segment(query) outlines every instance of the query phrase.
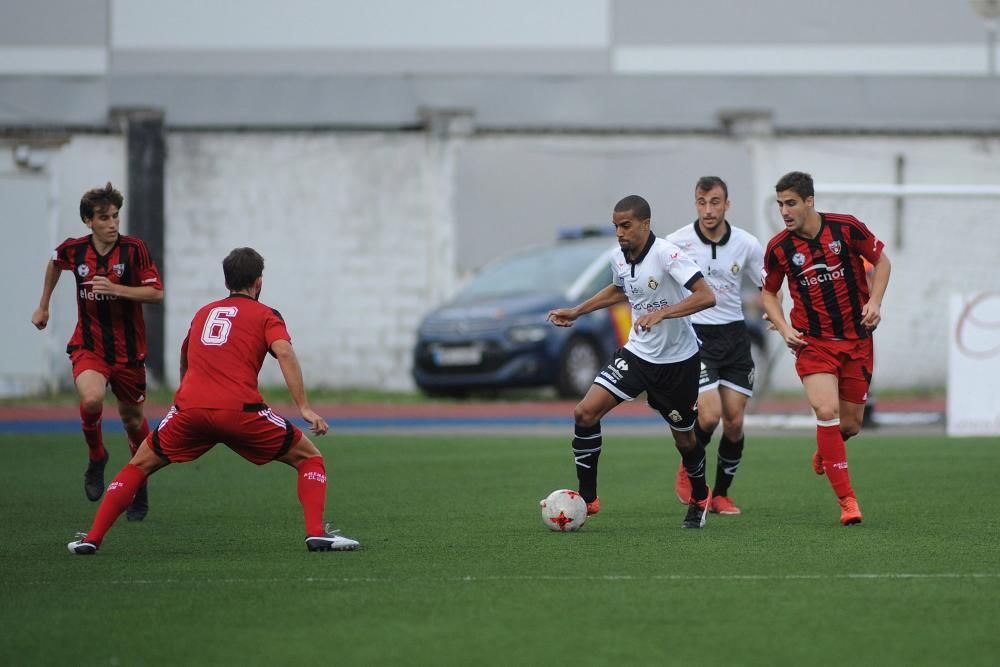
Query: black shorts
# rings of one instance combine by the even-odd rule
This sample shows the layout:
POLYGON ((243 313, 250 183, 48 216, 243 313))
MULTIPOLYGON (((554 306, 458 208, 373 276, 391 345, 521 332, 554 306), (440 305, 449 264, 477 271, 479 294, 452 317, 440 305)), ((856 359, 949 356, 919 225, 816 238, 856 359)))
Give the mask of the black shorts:
POLYGON ((599 373, 594 382, 609 392, 620 401, 631 401, 644 391, 647 395, 647 402, 654 409, 660 412, 671 428, 678 431, 687 431, 692 429, 697 418, 698 380, 700 365, 698 352, 688 359, 676 363, 656 364, 641 359, 625 348, 619 348, 605 367, 599 373))
POLYGON ((744 321, 740 321, 719 325, 694 325, 695 331, 701 342, 701 368, 699 384, 699 391, 703 392, 723 386, 748 396, 752 396, 755 377, 755 368, 751 352, 751 340, 744 321))

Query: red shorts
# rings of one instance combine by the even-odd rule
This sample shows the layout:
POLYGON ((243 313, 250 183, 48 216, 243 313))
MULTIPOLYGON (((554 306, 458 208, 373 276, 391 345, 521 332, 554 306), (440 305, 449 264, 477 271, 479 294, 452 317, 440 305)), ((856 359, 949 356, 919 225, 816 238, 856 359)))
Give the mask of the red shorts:
POLYGON ((282 456, 302 438, 302 432, 295 425, 265 407, 257 411, 243 411, 219 409, 193 408, 180 410, 173 405, 150 436, 148 442, 157 455, 172 463, 188 462, 198 458, 218 443, 225 445, 244 458, 258 465, 266 464, 282 456))
POLYGON ((839 398, 844 401, 857 404, 865 404, 872 376, 874 356, 872 339, 829 340, 806 337, 807 345, 798 350, 795 366, 800 378, 817 373, 828 373, 837 376, 839 385, 839 398))
POLYGON ((122 364, 110 364, 100 356, 88 350, 78 349, 70 353, 74 380, 85 370, 94 370, 101 374, 110 385, 113 393, 120 402, 130 404, 140 404, 145 400, 146 388, 146 374, 144 364, 133 366, 122 364))

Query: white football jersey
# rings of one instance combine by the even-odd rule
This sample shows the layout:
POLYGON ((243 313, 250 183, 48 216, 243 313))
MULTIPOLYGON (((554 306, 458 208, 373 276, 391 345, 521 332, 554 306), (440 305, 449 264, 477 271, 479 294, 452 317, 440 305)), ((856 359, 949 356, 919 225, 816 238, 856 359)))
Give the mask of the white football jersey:
POLYGON ((759 289, 762 285, 763 275, 763 249, 759 241, 751 234, 726 222, 727 230, 725 234, 718 242, 713 242, 702 234, 697 221, 688 225, 668 235, 667 239, 676 245, 697 264, 716 296, 716 306, 696 313, 691 316, 695 324, 719 325, 744 320, 741 292, 744 277, 749 278, 759 289))
MULTIPOLYGON (((691 293, 685 285, 699 273, 699 267, 673 243, 651 234, 651 241, 642 252, 635 264, 628 262, 620 248, 615 251, 611 259, 613 283, 623 289, 631 305, 633 322, 642 315, 679 302, 691 293)), ((659 364, 674 363, 688 359, 698 351, 699 345, 689 317, 665 319, 647 331, 636 332, 633 325, 625 348, 648 362, 659 364)))

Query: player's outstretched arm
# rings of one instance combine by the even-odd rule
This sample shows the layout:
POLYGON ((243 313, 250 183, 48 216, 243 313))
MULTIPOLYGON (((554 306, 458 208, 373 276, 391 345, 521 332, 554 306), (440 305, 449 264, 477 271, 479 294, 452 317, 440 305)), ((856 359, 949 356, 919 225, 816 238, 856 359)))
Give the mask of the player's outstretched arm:
POLYGON ((604 288, 585 301, 572 308, 564 308, 551 310, 547 316, 547 320, 557 326, 564 327, 572 326, 573 322, 581 316, 590 312, 611 306, 622 301, 626 301, 627 297, 622 288, 612 284, 604 288))
POLYGON ((326 421, 311 409, 307 399, 301 368, 291 344, 288 340, 276 340, 271 346, 272 351, 275 355, 292 398, 299 410, 301 415, 310 425, 310 431, 316 435, 323 435, 328 432, 329 427, 326 421))
POLYGON ((114 283, 104 276, 95 276, 90 283, 95 294, 110 295, 143 303, 162 303, 164 296, 164 290, 148 286, 128 286, 114 283))
POLYGON ((61 270, 50 260, 47 265, 43 282, 43 288, 40 300, 39 305, 33 313, 31 320, 33 325, 39 330, 44 329, 47 325, 49 318, 49 307, 52 294, 61 274, 61 270))

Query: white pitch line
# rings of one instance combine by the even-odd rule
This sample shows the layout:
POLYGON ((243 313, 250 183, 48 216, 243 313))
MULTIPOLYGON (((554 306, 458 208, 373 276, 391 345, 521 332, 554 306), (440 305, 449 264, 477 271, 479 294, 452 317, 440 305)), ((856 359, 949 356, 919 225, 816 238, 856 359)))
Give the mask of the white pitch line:
MULTIPOLYGON (((674 582, 703 581, 745 581, 856 580, 885 580, 1000 579, 1000 573, 844 573, 838 574, 732 575, 687 575, 683 574, 661 575, 499 575, 475 576, 398 578, 372 577, 313 577, 291 578, 157 579, 120 579, 104 581, 90 579, 87 583, 99 585, 227 584, 320 583, 385 583, 400 584, 412 582, 470 583, 508 581, 612 581, 641 582, 657 581, 674 582)), ((62 581, 25 581, 21 582, 5 582, 0 587, 65 585, 62 581)))

